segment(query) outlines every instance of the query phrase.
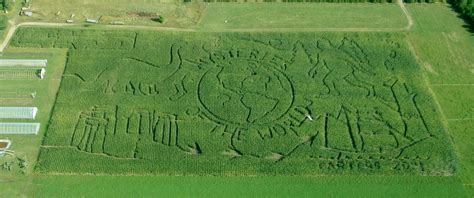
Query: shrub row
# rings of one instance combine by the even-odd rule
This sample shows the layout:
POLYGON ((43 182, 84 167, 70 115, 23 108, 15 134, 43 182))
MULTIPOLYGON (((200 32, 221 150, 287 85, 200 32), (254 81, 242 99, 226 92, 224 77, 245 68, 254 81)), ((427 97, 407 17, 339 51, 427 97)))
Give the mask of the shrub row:
MULTIPOLYGON (((393 3, 397 1, 393 0, 183 0, 184 3, 196 2, 213 3, 230 3, 235 2, 233 3, 240 2, 238 3, 255 2, 270 2, 291 3, 301 3, 305 2, 316 3, 393 3)), ((406 3, 426 3, 445 2, 445 0, 402 0, 406 3)), ((469 2, 473 0, 456 0, 459 1, 469 2)), ((470 12, 473 13, 472 8, 472 3, 470 12)))
POLYGON ((452 0, 451 3, 456 9, 457 11, 461 13, 462 16, 466 19, 472 24, 474 21, 474 1, 472 0, 452 0))
POLYGON ((7 26, 7 18, 4 16, 0 16, 0 31, 4 30, 7 26))

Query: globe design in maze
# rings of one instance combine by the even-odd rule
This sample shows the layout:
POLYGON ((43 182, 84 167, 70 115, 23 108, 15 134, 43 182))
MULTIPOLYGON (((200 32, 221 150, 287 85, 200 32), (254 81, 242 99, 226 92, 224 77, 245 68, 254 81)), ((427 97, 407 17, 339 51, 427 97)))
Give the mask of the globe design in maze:
POLYGON ((211 67, 201 78, 198 89, 198 96, 201 103, 211 119, 219 122, 235 124, 241 126, 265 125, 279 119, 286 114, 292 105, 293 101, 293 89, 290 81, 284 74, 269 63, 253 60, 235 58, 229 61, 222 61, 211 67))

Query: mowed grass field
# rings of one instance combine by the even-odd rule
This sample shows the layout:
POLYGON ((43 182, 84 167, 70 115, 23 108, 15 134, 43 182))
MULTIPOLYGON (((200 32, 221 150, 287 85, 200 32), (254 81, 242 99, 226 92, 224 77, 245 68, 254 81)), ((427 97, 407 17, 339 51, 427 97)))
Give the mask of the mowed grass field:
POLYGON ((329 30, 335 28, 340 28, 350 30, 360 30, 373 28, 391 30, 403 29, 408 25, 407 21, 401 10, 397 4, 365 4, 367 3, 346 4, 341 7, 340 4, 324 3, 269 3, 211 3, 206 6, 205 11, 199 24, 198 29, 203 31, 216 30, 238 30, 243 31, 247 30, 264 31, 299 30, 304 31, 319 30, 329 30))
POLYGON ((374 28, 381 30, 402 30, 409 24, 398 5, 394 4, 375 4, 367 3, 345 4, 341 8, 340 4, 320 3, 223 3, 170 3, 173 1, 165 1, 159 2, 151 0, 135 0, 131 1, 119 0, 94 1, 90 0, 79 1, 49 0, 38 0, 31 6, 35 15, 31 18, 19 20, 21 21, 54 22, 64 23, 74 14, 75 23, 83 24, 86 18, 100 19, 100 23, 106 24, 116 21, 121 21, 128 25, 138 25, 192 29, 200 31, 303 31, 326 30, 336 28, 343 28, 347 31, 374 28), (164 17, 165 23, 161 24, 153 21, 149 15, 158 14, 164 17))
POLYGON ((472 197, 474 193, 472 186, 474 182, 474 147, 472 143, 474 139, 473 133, 474 105, 473 101, 474 95, 474 64, 474 46, 470 44, 474 43, 474 37, 472 33, 450 8, 444 5, 409 5, 408 8, 415 20, 415 25, 413 30, 408 37, 414 48, 420 64, 424 66, 427 81, 438 102, 444 116, 445 121, 449 127, 449 132, 453 139, 460 161, 460 166, 458 177, 462 179, 465 187, 470 191, 472 197))
POLYGON ((6 29, 8 25, 7 18, 4 16, 0 16, 0 38, 4 39, 3 38, 3 37, 6 31, 4 30, 6 29))
POLYGON ((71 19, 78 23, 84 23, 86 19, 95 19, 106 24, 119 21, 126 24, 145 25, 172 27, 188 27, 196 25, 202 13, 202 6, 198 4, 178 4, 173 1, 137 0, 106 0, 102 1, 86 0, 74 0, 70 1, 58 0, 39 0, 32 3, 32 10, 34 13, 33 17, 20 19, 26 21, 50 22, 65 23, 67 19, 71 19), (166 21, 162 24, 152 21, 151 18, 158 15, 163 16, 166 21))
MULTIPOLYGON (((473 37, 468 34, 455 14, 444 5, 413 5, 408 8, 416 20, 415 30, 409 33, 408 37, 415 50, 420 65, 425 66, 424 73, 433 83, 427 80, 424 84, 428 86, 423 89, 433 93, 438 104, 442 111, 440 120, 449 127, 448 131, 454 140, 454 145, 460 164, 452 177, 403 176, 396 177, 380 176, 364 176, 360 177, 346 176, 311 177, 307 178, 301 177, 180 177, 159 177, 155 176, 143 177, 109 176, 55 176, 33 175, 27 180, 33 180, 33 184, 15 179, 8 181, 7 189, 14 194, 19 196, 27 194, 48 197, 68 192, 74 196, 121 195, 128 193, 136 193, 145 196, 149 193, 160 193, 179 196, 192 195, 211 196, 202 192, 211 192, 219 183, 219 190, 229 192, 228 197, 236 194, 231 192, 249 192, 244 190, 252 189, 250 192, 264 193, 260 195, 292 196, 291 192, 298 191, 302 195, 313 196, 314 193, 337 195, 351 195, 360 197, 401 196, 461 197, 467 196, 464 189, 468 189, 472 183, 472 145, 471 114, 461 110, 472 108, 467 102, 471 99, 469 95, 469 69, 462 64, 456 63, 456 56, 446 56, 444 44, 435 45, 422 39, 422 35, 430 32, 434 34, 428 39, 441 39, 442 34, 435 35, 435 32, 448 32, 463 36, 458 37, 460 43, 469 41, 473 37), (445 75, 431 76, 432 71, 445 71, 445 75), (98 192, 89 190, 98 187, 106 190, 98 192), (455 90, 447 86, 467 87, 455 90), (117 187, 124 186, 122 191, 117 191, 117 187), (420 31, 419 26, 426 28, 424 31, 420 31), (458 100, 453 95, 459 96, 462 100, 458 100), (143 185, 142 181, 147 181, 147 185, 143 185), (444 23, 439 23, 439 21, 451 21, 444 23), (456 24, 451 27, 446 24, 456 24), (263 187, 253 190, 257 186, 263 187), (25 188, 29 190, 15 190, 25 188)), ((59 43, 51 45, 49 40, 35 46, 64 46, 71 47, 69 43, 59 43)), ((468 45, 456 45, 451 48, 463 52, 468 53, 470 49, 468 45)), ((460 57, 470 59, 470 55, 460 57)), ((87 43, 80 46, 87 46, 87 43)))
POLYGON ((425 177, 421 176, 407 177, 394 176, 390 177, 350 176, 306 177, 287 177, 283 176, 273 177, 193 177, 135 176, 131 177, 123 176, 41 176, 36 178, 31 188, 35 190, 36 197, 60 197, 65 194, 71 197, 127 197, 132 194, 138 197, 152 197, 157 195, 168 197, 295 197, 313 197, 317 196, 328 197, 467 197, 459 181, 452 177, 425 177))

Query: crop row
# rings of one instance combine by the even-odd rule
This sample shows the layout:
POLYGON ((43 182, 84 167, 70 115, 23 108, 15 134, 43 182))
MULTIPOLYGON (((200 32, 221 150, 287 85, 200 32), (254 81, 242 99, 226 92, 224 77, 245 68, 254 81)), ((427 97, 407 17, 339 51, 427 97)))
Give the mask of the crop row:
MULTIPOLYGON (((397 1, 393 0, 181 0, 185 3, 197 2, 214 3, 253 3, 257 2, 266 3, 393 3, 397 1)), ((409 3, 426 3, 445 2, 445 0, 404 0, 404 2, 409 3)))

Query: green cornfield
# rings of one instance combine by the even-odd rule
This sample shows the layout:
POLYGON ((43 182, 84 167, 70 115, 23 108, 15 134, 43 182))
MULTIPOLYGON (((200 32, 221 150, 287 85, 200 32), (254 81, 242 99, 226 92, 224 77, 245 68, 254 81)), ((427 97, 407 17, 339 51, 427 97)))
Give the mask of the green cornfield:
POLYGON ((410 51, 402 33, 212 33, 93 30, 78 28, 20 28, 10 44, 15 47, 69 48, 66 68, 57 99, 36 167, 36 172, 47 173, 170 175, 317 175, 350 174, 400 175, 451 175, 456 169, 456 161, 437 109, 422 79, 420 69, 410 51))

